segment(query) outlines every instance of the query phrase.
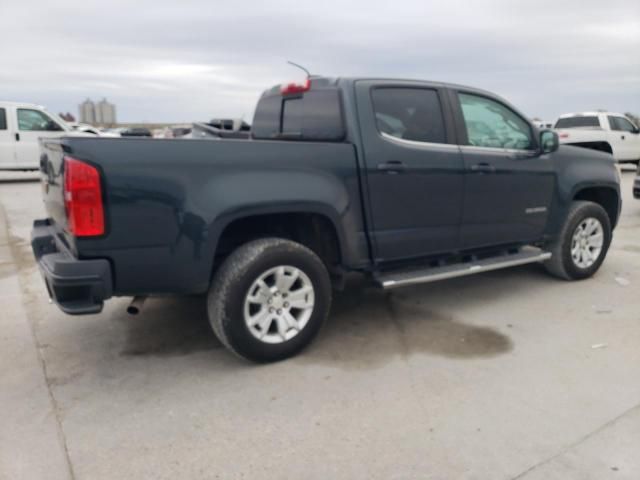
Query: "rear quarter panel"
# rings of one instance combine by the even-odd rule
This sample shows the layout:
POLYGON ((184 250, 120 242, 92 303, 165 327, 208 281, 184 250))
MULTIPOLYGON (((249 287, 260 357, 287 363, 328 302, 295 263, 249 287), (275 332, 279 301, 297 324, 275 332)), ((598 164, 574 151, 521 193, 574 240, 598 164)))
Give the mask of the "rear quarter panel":
POLYGON ((217 241, 224 228, 233 220, 249 215, 295 211, 320 213, 328 217, 336 227, 346 261, 354 265, 366 262, 367 254, 358 186, 355 152, 352 145, 340 143, 313 143, 280 141, 147 139, 64 139, 69 155, 99 166, 103 174, 104 192, 107 209, 107 233, 103 238, 80 239, 76 240, 78 256, 87 258, 106 257, 112 260, 116 294, 201 292, 208 288, 217 241))

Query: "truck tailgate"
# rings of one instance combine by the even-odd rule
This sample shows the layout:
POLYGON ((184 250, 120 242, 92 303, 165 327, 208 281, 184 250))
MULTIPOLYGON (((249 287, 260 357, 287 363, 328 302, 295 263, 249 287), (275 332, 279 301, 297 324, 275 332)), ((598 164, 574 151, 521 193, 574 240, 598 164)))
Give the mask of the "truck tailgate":
POLYGON ((40 139, 41 147, 40 168, 42 184, 42 194, 47 214, 53 221, 61 232, 65 232, 68 228, 65 210, 64 195, 64 153, 62 145, 57 139, 40 139))
POLYGON ((601 129, 590 129, 569 128, 565 129, 557 129, 555 130, 558 135, 560 143, 580 143, 602 141, 606 141, 607 137, 607 132, 601 129))

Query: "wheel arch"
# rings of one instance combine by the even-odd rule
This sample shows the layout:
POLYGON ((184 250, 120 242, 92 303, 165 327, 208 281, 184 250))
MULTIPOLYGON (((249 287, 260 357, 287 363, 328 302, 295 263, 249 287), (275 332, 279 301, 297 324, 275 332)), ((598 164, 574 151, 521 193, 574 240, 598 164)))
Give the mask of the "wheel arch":
POLYGON ((591 186, 583 186, 575 191, 572 197, 573 202, 574 201, 580 200, 593 202, 603 207, 609 218, 612 229, 616 226, 619 216, 619 194, 616 189, 607 186, 597 185, 593 185, 591 186))
POLYGON ((265 207, 261 205, 248 206, 223 216, 216 223, 212 274, 221 260, 240 245, 261 237, 274 236, 290 239, 306 246, 316 253, 330 268, 342 264, 348 254, 345 244, 346 235, 341 223, 339 214, 328 205, 315 202, 308 202, 295 205, 265 207))
POLYGON ((574 146, 598 151, 614 155, 614 150, 612 145, 606 140, 600 141, 581 142, 571 143, 566 143, 566 145, 574 146))

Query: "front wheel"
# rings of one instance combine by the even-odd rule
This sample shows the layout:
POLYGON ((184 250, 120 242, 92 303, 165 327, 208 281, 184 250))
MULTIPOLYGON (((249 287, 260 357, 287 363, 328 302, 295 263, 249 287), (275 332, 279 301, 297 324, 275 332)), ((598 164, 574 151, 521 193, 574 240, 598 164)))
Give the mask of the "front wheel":
POLYGON ((266 238, 253 241, 239 247, 223 263, 214 278, 208 294, 208 316, 214 332, 224 345, 238 355, 251 361, 264 362, 280 360, 295 355, 312 341, 327 317, 331 302, 331 288, 328 273, 323 263, 316 254, 302 245, 291 241, 277 238, 266 238))
POLYGON ((608 216, 603 207, 593 202, 585 201, 575 201, 571 206, 565 223, 558 238, 550 247, 552 258, 545 263, 546 270, 553 275, 568 280, 578 280, 590 277, 598 270, 604 260, 612 238, 611 224, 608 216))

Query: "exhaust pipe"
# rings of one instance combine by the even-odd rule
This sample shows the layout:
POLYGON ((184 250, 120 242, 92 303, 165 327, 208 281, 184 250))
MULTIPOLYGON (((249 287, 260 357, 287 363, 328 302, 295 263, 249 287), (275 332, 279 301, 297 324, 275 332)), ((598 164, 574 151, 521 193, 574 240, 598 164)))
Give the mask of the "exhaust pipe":
POLYGON ((132 300, 126 310, 128 314, 133 315, 137 315, 140 313, 147 298, 147 296, 135 296, 132 300))

